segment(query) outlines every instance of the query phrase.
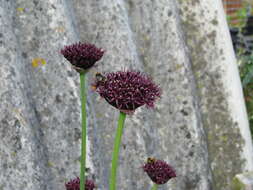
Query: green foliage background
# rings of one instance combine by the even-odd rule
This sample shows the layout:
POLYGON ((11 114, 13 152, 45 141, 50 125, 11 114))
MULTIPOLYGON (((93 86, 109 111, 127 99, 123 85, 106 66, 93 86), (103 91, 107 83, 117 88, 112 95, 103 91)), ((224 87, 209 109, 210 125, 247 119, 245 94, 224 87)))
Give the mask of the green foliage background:
MULTIPOLYGON (((242 8, 238 10, 235 14, 231 16, 227 16, 228 23, 230 28, 236 29, 238 30, 238 34, 237 35, 239 40, 238 41, 238 47, 235 49, 239 67, 240 73, 244 94, 247 109, 250 126, 251 133, 253 138, 253 52, 251 49, 251 53, 248 53, 245 44, 245 42, 243 34, 243 29, 246 25, 248 16, 252 14, 252 9, 253 9, 249 3, 245 3, 242 8), (236 18, 240 22, 234 23, 232 22, 232 18, 236 18)), ((253 40, 253 35, 252 38, 253 40)))
POLYGON ((253 135, 253 53, 250 54, 252 55, 243 56, 239 57, 239 61, 240 65, 239 66, 240 70, 240 74, 242 82, 245 100, 248 113, 248 115, 250 126, 252 137, 253 135))

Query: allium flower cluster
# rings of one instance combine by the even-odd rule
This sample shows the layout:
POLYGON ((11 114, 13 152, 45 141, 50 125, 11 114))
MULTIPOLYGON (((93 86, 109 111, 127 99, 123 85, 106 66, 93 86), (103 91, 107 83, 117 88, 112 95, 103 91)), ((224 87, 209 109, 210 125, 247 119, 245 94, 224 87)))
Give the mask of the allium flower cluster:
POLYGON ((86 43, 80 43, 80 42, 75 44, 67 46, 66 46, 61 50, 61 54, 73 65, 78 72, 84 71, 88 69, 94 65, 95 63, 96 62, 101 59, 104 53, 104 50, 101 49, 96 47, 95 45, 86 43))
MULTIPOLYGON (((72 180, 65 184, 66 190, 80 190, 80 179, 78 176, 77 178, 72 180)), ((95 187, 95 185, 93 181, 91 180, 86 180, 85 185, 85 190, 93 190, 95 187)))
POLYGON ((138 71, 117 71, 119 72, 114 72, 106 74, 101 80, 96 80, 94 85, 96 90, 107 102, 121 111, 127 113, 133 113, 135 109, 145 104, 148 107, 154 107, 154 103, 157 98, 161 96, 161 91, 159 87, 152 82, 151 78, 138 71))
POLYGON ((153 159, 148 158, 147 164, 146 162, 142 167, 143 169, 148 175, 154 183, 159 184, 164 184, 169 180, 172 178, 176 177, 176 173, 174 169, 168 164, 165 161, 153 159))

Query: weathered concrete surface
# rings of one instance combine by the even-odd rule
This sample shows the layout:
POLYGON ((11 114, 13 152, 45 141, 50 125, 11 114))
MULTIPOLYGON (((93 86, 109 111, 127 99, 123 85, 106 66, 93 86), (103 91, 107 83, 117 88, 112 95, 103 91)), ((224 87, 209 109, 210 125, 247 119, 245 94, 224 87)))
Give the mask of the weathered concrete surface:
POLYGON ((1 102, 0 127, 1 140, 0 157, 1 155, 0 189, 49 189, 64 189, 64 182, 71 177, 78 176, 79 172, 78 159, 79 161, 80 129, 79 92, 77 86, 77 77, 67 63, 62 61, 62 57, 59 54, 59 48, 66 44, 76 40, 72 27, 70 19, 65 16, 65 8, 64 3, 45 1, 8 1, 2 0, 0 4, 1 9, 0 13, 1 47, 1 65, 0 69, 1 73, 1 102), (48 62, 44 67, 32 68, 31 60, 37 57, 43 58, 48 62), (61 32, 56 32, 64 26, 65 30, 61 32))
POLYGON ((202 115, 202 121, 208 136, 209 157, 213 175, 214 185, 214 189, 230 189, 231 180, 235 173, 239 173, 242 169, 251 170, 253 162, 252 159, 252 144, 248 127, 248 122, 245 117, 246 113, 243 101, 236 101, 242 99, 242 92, 237 68, 235 64, 235 58, 232 48, 231 43, 228 42, 230 38, 226 26, 225 16, 223 10, 218 8, 222 6, 220 1, 210 1, 206 0, 202 1, 190 0, 186 1, 180 0, 179 5, 183 28, 185 32, 186 43, 189 49, 190 58, 192 63, 192 69, 196 80, 197 90, 200 100, 199 104, 202 115))
POLYGON ((253 173, 252 171, 250 172, 243 173, 241 174, 237 174, 233 180, 232 186, 232 190, 252 190, 253 188, 253 173))
MULTIPOLYGON (((252 168, 252 148, 243 99, 234 57, 220 2, 216 0, 209 5, 208 0, 194 1, 156 0, 152 1, 130 0, 72 0, 0 0, 0 136, 0 189, 7 190, 17 189, 50 190, 64 190, 64 181, 79 175, 80 121, 79 80, 77 75, 59 53, 59 49, 66 45, 80 40, 92 42, 105 49, 106 53, 101 62, 89 74, 89 83, 95 71, 113 71, 124 68, 140 69, 150 74, 163 90, 163 96, 153 111, 141 107, 134 115, 127 118, 121 152, 118 182, 118 189, 124 190, 135 189, 150 189, 151 183, 140 167, 148 156, 154 156, 167 161, 176 168, 178 177, 159 189, 182 190, 230 190, 229 185, 235 174, 252 168), (48 64, 34 68, 31 64, 32 59, 37 57, 44 58, 48 64)), ((108 180, 113 139, 118 115, 116 110, 89 89, 88 100, 89 155, 88 160, 89 176, 94 177, 99 189, 108 189, 108 180)))

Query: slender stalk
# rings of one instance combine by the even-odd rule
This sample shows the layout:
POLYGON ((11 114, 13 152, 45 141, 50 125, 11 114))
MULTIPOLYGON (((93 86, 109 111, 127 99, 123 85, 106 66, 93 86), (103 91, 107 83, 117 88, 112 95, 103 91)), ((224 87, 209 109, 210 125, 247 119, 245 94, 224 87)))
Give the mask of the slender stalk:
POLYGON ((80 73, 81 97, 81 111, 82 121, 81 123, 82 127, 82 131, 81 148, 81 156, 80 173, 80 190, 85 190, 85 179, 86 161, 86 95, 85 78, 85 73, 80 73))
POLYGON ((151 190, 157 190, 158 189, 158 185, 156 184, 154 184, 151 190))
POLYGON ((110 179, 110 190, 116 190, 116 178, 118 162, 119 153, 121 141, 121 139, 123 132, 124 123, 126 116, 126 114, 122 112, 120 112, 118 123, 117 131, 116 132, 116 136, 114 142, 114 148, 112 158, 111 174, 110 179))

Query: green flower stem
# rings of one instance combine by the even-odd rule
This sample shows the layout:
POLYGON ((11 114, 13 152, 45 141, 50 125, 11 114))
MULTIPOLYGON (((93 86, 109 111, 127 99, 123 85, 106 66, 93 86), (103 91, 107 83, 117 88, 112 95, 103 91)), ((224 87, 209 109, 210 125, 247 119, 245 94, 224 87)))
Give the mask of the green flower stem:
POLYGON ((121 141, 121 139, 123 132, 124 123, 126 116, 126 114, 122 112, 120 112, 118 123, 118 127, 116 132, 116 136, 114 142, 114 148, 112 158, 111 174, 110 179, 110 190, 116 190, 116 178, 118 162, 119 153, 121 141))
POLYGON ((158 185, 156 184, 154 184, 151 190, 157 190, 158 189, 158 185))
POLYGON ((86 161, 86 95, 85 78, 85 73, 80 73, 80 77, 81 95, 81 108, 82 124, 81 122, 82 127, 82 131, 81 148, 81 157, 80 174, 80 190, 85 190, 85 179, 86 161))

